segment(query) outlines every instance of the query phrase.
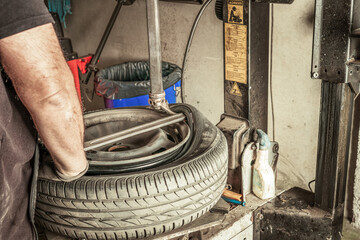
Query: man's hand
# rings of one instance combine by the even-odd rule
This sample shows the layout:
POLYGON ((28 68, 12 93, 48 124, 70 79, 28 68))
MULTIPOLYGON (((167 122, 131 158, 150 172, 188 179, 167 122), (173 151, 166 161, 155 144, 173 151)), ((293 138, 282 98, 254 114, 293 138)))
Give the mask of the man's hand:
POLYGON ((81 172, 74 175, 63 173, 57 170, 50 156, 45 156, 42 160, 41 164, 39 168, 38 178, 51 180, 53 181, 57 181, 70 182, 75 180, 83 176, 87 171, 89 167, 89 165, 87 161, 85 167, 81 172))

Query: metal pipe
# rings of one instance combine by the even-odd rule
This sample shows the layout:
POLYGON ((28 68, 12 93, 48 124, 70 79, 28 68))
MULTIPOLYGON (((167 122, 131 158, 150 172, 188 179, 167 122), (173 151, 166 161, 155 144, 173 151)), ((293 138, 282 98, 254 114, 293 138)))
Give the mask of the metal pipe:
POLYGON ((161 51, 160 28, 159 17, 158 0, 146 0, 147 11, 148 45, 149 56, 150 66, 150 72, 151 94, 163 94, 162 69, 161 51))
POLYGON ((84 143, 84 151, 87 151, 106 146, 110 145, 124 139, 138 135, 166 126, 183 121, 185 118, 184 114, 180 113, 180 114, 171 115, 167 117, 163 118, 150 122, 137 126, 124 130, 108 135, 95 139, 88 141, 84 143))
POLYGON ((106 43, 112 29, 119 13, 121 8, 125 1, 123 0, 117 0, 117 5, 116 5, 111 17, 106 28, 104 32, 101 40, 92 59, 88 66, 87 71, 86 77, 84 82, 86 85, 89 81, 91 76, 94 69, 93 69, 96 65, 98 61, 106 43))
POLYGON ((163 89, 162 72, 161 48, 159 14, 158 0, 146 0, 147 10, 147 16, 148 44, 149 56, 150 82, 151 90, 149 96, 149 102, 152 107, 156 109, 160 109, 164 110, 169 113, 173 114, 168 107, 167 102, 165 98, 165 93, 163 89))

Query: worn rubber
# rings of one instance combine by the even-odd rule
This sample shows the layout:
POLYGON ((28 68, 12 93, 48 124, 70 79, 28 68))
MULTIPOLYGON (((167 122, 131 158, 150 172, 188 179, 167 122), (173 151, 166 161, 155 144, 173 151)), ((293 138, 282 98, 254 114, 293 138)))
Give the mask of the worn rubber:
POLYGON ((225 138, 219 130, 198 113, 194 113, 195 117, 194 126, 200 125, 200 131, 196 131, 191 148, 191 152, 187 152, 184 157, 155 168, 137 172, 109 175, 85 176, 72 182, 56 182, 46 179, 38 179, 38 188, 36 216, 36 223, 48 230, 74 238, 103 240, 118 239, 128 239, 145 238, 157 234, 167 232, 191 222, 207 212, 219 199, 226 183, 227 169, 227 146, 225 138))

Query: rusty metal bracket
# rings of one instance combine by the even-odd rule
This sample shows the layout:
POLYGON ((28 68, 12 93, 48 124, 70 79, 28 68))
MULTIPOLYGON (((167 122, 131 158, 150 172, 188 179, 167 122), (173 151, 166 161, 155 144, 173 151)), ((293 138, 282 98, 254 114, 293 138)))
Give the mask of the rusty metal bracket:
POLYGON ((240 118, 225 114, 221 115, 221 121, 216 125, 224 134, 227 140, 228 145, 229 149, 229 169, 236 169, 239 165, 240 158, 245 146, 249 141, 249 123, 247 119, 240 118))
POLYGON ((346 63, 349 59, 348 50, 350 31, 351 13, 351 4, 352 0, 337 1, 327 0, 316 0, 315 7, 314 38, 313 47, 312 70, 312 78, 332 82, 343 83, 347 82, 347 78, 346 63))
POLYGON ((229 159, 228 183, 232 186, 233 191, 240 192, 241 188, 241 170, 239 165, 241 156, 246 144, 251 141, 251 137, 249 125, 250 125, 248 120, 243 118, 235 117, 224 113, 221 117, 221 121, 216 125, 224 134, 227 140, 228 145, 229 159))
POLYGON ((313 46, 312 70, 311 75, 313 79, 320 79, 324 81, 338 83, 348 83, 354 93, 359 93, 360 73, 360 2, 349 0, 340 1, 324 0, 316 0, 315 11, 314 39, 313 46))
POLYGON ((348 70, 348 80, 352 89, 353 92, 358 93, 360 85, 359 86, 360 76, 360 60, 353 57, 347 62, 346 63, 348 70))

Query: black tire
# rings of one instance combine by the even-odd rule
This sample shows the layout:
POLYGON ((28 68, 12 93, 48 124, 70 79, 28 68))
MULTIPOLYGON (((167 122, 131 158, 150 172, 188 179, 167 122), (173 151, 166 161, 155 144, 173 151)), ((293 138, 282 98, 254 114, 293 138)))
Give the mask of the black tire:
POLYGON ((222 21, 224 20, 223 11, 223 0, 216 0, 215 7, 215 14, 218 19, 222 21))
POLYGON ((192 111, 194 135, 188 152, 184 157, 157 167, 140 172, 125 173, 109 175, 85 176, 72 182, 56 182, 46 179, 38 179, 38 185, 37 206, 36 211, 36 223, 40 226, 51 231, 74 238, 97 239, 129 239, 142 238, 170 231, 191 222, 205 213, 218 201, 225 186, 227 177, 227 164, 228 154, 226 140, 221 132, 192 107, 185 105, 177 105, 172 109, 192 111))

